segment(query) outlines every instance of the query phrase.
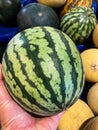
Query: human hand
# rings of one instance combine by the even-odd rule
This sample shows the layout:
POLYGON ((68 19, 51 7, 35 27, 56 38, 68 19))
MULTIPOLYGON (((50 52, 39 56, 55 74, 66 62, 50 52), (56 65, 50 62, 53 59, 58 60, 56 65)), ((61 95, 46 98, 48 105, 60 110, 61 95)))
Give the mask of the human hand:
POLYGON ((59 120, 61 117, 63 113, 63 112, 59 114, 49 117, 40 117, 42 118, 35 117, 29 114, 25 111, 17 104, 12 99, 9 95, 4 85, 4 83, 2 79, 2 75, 1 70, 2 67, 0 63, 0 119, 2 127, 2 130, 56 130, 58 125, 59 120))

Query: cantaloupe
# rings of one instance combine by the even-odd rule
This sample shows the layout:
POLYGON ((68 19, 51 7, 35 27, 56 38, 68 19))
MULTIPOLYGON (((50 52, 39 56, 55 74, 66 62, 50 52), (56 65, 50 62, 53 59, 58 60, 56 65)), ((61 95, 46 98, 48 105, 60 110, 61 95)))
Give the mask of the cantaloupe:
POLYGON ((98 130, 98 116, 95 117, 88 121, 84 128, 82 129, 85 130, 98 130))
POLYGON ((94 117, 94 115, 91 109, 90 108, 83 100, 79 99, 78 99, 76 103, 71 106, 68 110, 66 110, 64 114, 60 120, 58 127, 58 130, 79 130, 81 126, 82 124, 83 126, 83 123, 93 117, 94 117))
POLYGON ((94 82, 92 83, 97 82, 98 82, 98 49, 96 48, 89 48, 91 49, 84 50, 81 54, 81 56, 84 68, 85 76, 85 80, 89 82, 94 82))
POLYGON ((38 2, 49 6, 51 7, 55 7, 56 8, 61 6, 67 1, 65 0, 37 0, 38 2))
POLYGON ((94 113, 94 114, 98 116, 98 83, 95 83, 89 90, 87 94, 87 102, 90 107, 94 113))
POLYGON ((93 42, 96 48, 97 47, 98 49, 98 23, 97 23, 93 32, 92 35, 93 42))

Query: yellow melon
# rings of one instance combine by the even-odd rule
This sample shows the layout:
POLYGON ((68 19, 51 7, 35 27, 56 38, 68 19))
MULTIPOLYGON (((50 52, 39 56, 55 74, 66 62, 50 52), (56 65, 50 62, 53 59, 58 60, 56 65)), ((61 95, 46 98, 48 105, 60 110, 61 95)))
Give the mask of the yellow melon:
POLYGON ((67 0, 38 0, 38 2, 44 4, 48 6, 57 8, 58 7, 62 6, 66 1, 67 0))
POLYGON ((97 47, 98 49, 98 23, 97 23, 93 32, 92 35, 93 42, 96 48, 97 47))
POLYGON ((81 54, 81 56, 84 68, 85 74, 85 80, 89 82, 98 82, 98 49, 96 48, 92 48, 90 49, 84 50, 81 54))
POLYGON ((98 83, 95 83, 89 90, 87 94, 87 102, 90 107, 94 113, 94 114, 98 116, 98 83))
POLYGON ((98 130, 98 116, 95 117, 88 121, 84 128, 81 130, 98 130))
POLYGON ((68 110, 66 110, 64 114, 60 120, 58 127, 58 130, 79 130, 79 129, 84 122, 93 117, 94 117, 94 115, 91 109, 90 108, 83 100, 79 99, 78 99, 76 103, 71 106, 68 110))

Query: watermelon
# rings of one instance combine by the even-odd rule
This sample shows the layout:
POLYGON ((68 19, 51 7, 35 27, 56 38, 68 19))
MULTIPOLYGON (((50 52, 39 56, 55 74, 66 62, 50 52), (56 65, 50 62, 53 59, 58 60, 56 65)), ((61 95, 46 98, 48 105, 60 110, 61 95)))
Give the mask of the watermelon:
POLYGON ((62 111, 70 107, 80 96, 82 92, 84 84, 85 78, 83 66, 79 51, 73 42, 66 34, 59 30, 52 27, 44 26, 40 26, 38 27, 30 28, 22 31, 17 34, 12 38, 8 44, 3 56, 2 65, 2 70, 4 82, 7 89, 9 93, 16 102, 25 110, 36 115, 43 116, 48 116, 53 115, 62 111))
POLYGON ((66 13, 61 19, 60 24, 60 30, 64 32, 73 40, 75 44, 80 44, 84 42, 84 41, 88 39, 95 27, 97 22, 96 15, 94 14, 94 10, 88 7, 83 6, 79 7, 81 6, 73 8, 66 13))

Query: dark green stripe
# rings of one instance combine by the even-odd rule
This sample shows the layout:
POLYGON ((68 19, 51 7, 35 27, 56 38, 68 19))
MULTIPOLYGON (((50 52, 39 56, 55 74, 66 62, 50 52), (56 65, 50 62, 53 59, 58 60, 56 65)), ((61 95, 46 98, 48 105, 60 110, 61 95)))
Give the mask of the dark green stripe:
MULTIPOLYGON (((44 85, 51 95, 51 99, 50 99, 52 103, 53 103, 61 109, 62 108, 61 104, 63 103, 61 101, 60 103, 57 99, 58 96, 57 93, 54 92, 53 88, 54 87, 50 85, 50 80, 51 82, 52 77, 50 78, 46 77, 46 76, 43 72, 42 67, 41 69, 41 65, 39 65, 39 61, 41 64, 42 60, 44 63, 44 56, 43 59, 39 59, 37 56, 38 56, 38 52, 37 55, 35 51, 34 53, 35 53, 37 58, 38 60, 37 62, 37 60, 33 58, 33 60, 36 66, 35 68, 35 72, 38 72, 35 74, 38 74, 36 75, 42 79, 45 79, 45 82, 43 82, 44 85), (39 67, 39 72, 38 70, 39 67)), ((49 54, 49 56, 50 56, 52 61, 53 61, 56 68, 57 70, 57 67, 55 63, 55 59, 58 59, 57 63, 58 62, 59 64, 59 60, 56 54, 55 49, 55 43, 51 42, 54 40, 52 40, 50 35, 48 31, 44 28, 43 27, 43 32, 45 32, 45 37, 43 38, 47 39, 48 44, 49 42, 48 46, 53 49, 54 54, 53 52, 53 54, 49 54), (55 55, 54 59, 53 56, 53 55, 55 55)), ((62 71, 62 75, 63 73, 62 68, 59 69, 62 71)), ((60 63, 59 66, 60 68, 60 63)), ((58 71, 59 73, 59 70, 58 71)))
POLYGON ((65 30, 68 29, 70 25, 72 26, 74 23, 76 23, 76 17, 78 17, 76 12, 76 16, 75 13, 67 13, 67 14, 65 14, 62 18, 60 23, 60 28, 61 28, 61 30, 63 30, 63 28, 65 28, 65 30), (64 26, 66 26, 64 27, 64 26), (65 27, 66 27, 66 28, 65 27))
MULTIPOLYGON (((49 44, 49 47, 53 49, 53 52, 50 56, 52 60, 54 63, 54 65, 56 69, 59 73, 61 81, 61 83, 59 87, 62 98, 62 102, 57 104, 59 105, 58 106, 62 108, 62 105, 61 104, 65 102, 66 95, 65 91, 66 87, 65 86, 64 77, 65 73, 62 67, 61 62, 62 62, 59 58, 55 49, 56 44, 53 40, 50 34, 50 32, 48 32, 48 30, 44 28, 43 27, 43 31, 44 31, 46 36, 44 37, 46 37, 49 44)), ((54 98, 58 97, 58 95, 54 93, 54 90, 52 93, 50 92, 51 93, 53 97, 52 98, 54 99, 50 99, 54 102, 57 102, 57 99, 54 98)), ((64 42, 63 39, 64 41, 65 37, 62 38, 60 37, 62 41, 62 44, 64 42)), ((61 34, 58 36, 62 36, 60 35, 62 34, 58 31, 56 32, 59 34, 61 34)), ((51 88, 51 92, 53 89, 51 88)), ((51 87, 51 85, 49 86, 51 87)))
MULTIPOLYGON (((19 79, 21 78, 20 76, 20 78, 15 76, 14 71, 13 64, 11 63, 9 58, 8 57, 7 53, 5 53, 5 58, 6 66, 8 63, 8 70, 6 71, 10 71, 13 76, 13 77, 15 80, 17 85, 18 85, 22 92, 23 96, 24 99, 26 97, 27 98, 30 103, 31 101, 31 104, 34 104, 39 107, 39 108, 48 112, 50 112, 49 109, 36 102, 36 100, 31 96, 29 94, 25 89, 25 88, 22 83, 21 83, 19 79)), ((18 56, 17 52, 16 52, 18 60, 20 61, 21 67, 23 65, 22 61, 21 61, 19 56, 18 56)), ((9 85, 8 88, 11 92, 11 88, 9 87, 13 87, 9 85)), ((17 99, 18 98, 14 95, 13 91, 12 94, 17 98, 15 99, 19 102, 17 99)), ((23 67, 21 71, 25 71, 23 67)), ((22 104, 24 104, 22 101, 21 99, 22 104)), ((32 82, 33 83, 31 80, 30 84, 32 82)), ((29 79, 30 78, 26 79, 29 80, 29 79)), ((14 88, 16 87, 15 85, 14 88)), ((29 109, 31 110, 30 107, 29 109)))
MULTIPOLYGON (((69 42, 65 39, 64 40, 64 36, 62 34, 61 39, 63 39, 63 43, 64 42, 67 49, 66 52, 68 52, 69 57, 70 59, 70 63, 73 67, 72 66, 72 71, 70 75, 71 75, 72 80, 74 83, 74 85, 68 87, 72 87, 73 91, 71 98, 68 99, 70 99, 66 104, 67 107, 70 103, 72 99, 75 95, 78 88, 77 87, 77 82, 78 74, 79 74, 76 70, 75 64, 74 64, 76 59, 74 58, 72 54, 71 45, 69 44, 65 44, 69 42)), ((65 95, 68 96, 70 95, 65 95)), ((66 83, 65 82, 65 84, 66 84, 66 83)))
MULTIPOLYGON (((74 63, 75 63, 75 60, 76 60, 72 54, 72 50, 71 50, 72 49, 72 45, 70 45, 69 41, 66 40, 64 35, 60 35, 60 39, 63 39, 63 41, 62 42, 65 43, 65 46, 67 49, 66 52, 69 55, 69 59, 71 59, 70 63, 73 66, 73 69, 71 73, 72 81, 74 81, 74 90, 73 90, 73 94, 72 97, 74 97, 75 96, 75 92, 78 88, 76 88, 79 87, 79 86, 77 86, 77 78, 78 78, 78 74, 80 74, 76 71, 76 67, 74 63), (76 79, 76 81, 74 81, 76 79), (69 43, 69 44, 68 43, 69 43), (68 53, 67 52, 68 52, 68 53), (75 77, 76 76, 76 77, 75 77)), ((70 88, 71 86, 69 86, 70 88)), ((80 86, 81 86, 81 83, 80 86)), ((66 72, 65 73, 66 74, 66 72)), ((67 60, 67 59, 66 59, 67 60)), ((81 63, 82 64, 82 63, 81 63)), ((66 83, 65 83, 66 84, 66 83)), ((73 86, 72 86, 73 87, 73 86)), ((70 102, 70 101, 69 101, 70 102)), ((70 104, 70 103, 69 103, 70 104)))

